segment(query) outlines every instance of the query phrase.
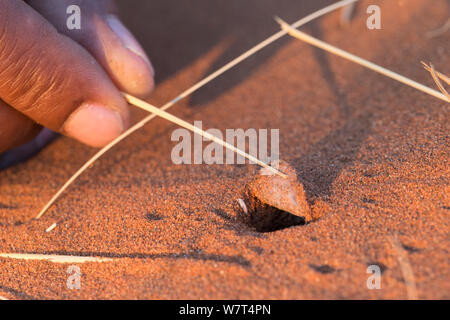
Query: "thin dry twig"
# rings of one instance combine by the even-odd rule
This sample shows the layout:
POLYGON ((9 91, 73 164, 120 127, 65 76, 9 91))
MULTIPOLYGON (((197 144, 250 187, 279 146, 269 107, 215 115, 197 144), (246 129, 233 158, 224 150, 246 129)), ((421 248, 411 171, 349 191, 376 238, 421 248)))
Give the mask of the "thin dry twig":
MULTIPOLYGON (((441 79, 447 83, 449 86, 450 84, 450 78, 443 74, 437 71, 435 71, 436 75, 441 79)), ((430 72, 432 71, 431 67, 427 65, 424 61, 421 61, 421 62, 426 70, 430 72)))
POLYGON ((277 17, 275 17, 276 20, 281 26, 285 30, 292 36, 305 42, 346 59, 356 63, 400 82, 428 94, 444 101, 450 102, 444 94, 403 76, 399 74, 368 61, 329 44, 291 27, 288 23, 277 17))
POLYGON ((431 64, 430 63, 431 69, 431 71, 430 72, 437 86, 444 95, 446 95, 447 98, 450 103, 450 96, 449 94, 443 86, 439 79, 439 78, 436 74, 436 72, 433 65, 431 64))
POLYGON ((20 253, 0 253, 0 258, 6 258, 22 260, 35 260, 48 261, 56 263, 75 263, 98 262, 104 262, 113 261, 113 258, 96 257, 88 256, 80 256, 58 255, 32 254, 20 253))
POLYGON ((398 240, 396 236, 389 238, 391 244, 397 255, 397 258, 401 269, 405 284, 407 292, 407 296, 409 300, 417 300, 418 298, 414 274, 409 260, 408 255, 401 243, 398 240))
POLYGON ((450 85, 450 79, 446 76, 444 74, 440 73, 435 70, 433 64, 432 66, 431 62, 429 67, 425 62, 422 61, 422 65, 423 64, 425 69, 430 72, 431 75, 437 86, 440 90, 446 96, 450 103, 450 96, 442 84, 439 79, 440 78, 450 85))
POLYGON ((249 213, 248 212, 247 206, 246 205, 243 199, 239 198, 237 200, 239 205, 245 214, 249 213))
MULTIPOLYGON (((285 30, 280 30, 280 31, 271 36, 244 53, 210 75, 191 87, 159 109, 166 110, 178 102, 194 92, 219 76, 264 48, 287 34, 285 30)), ((155 114, 151 114, 140 121, 100 150, 90 159, 70 178, 65 183, 44 207, 36 217, 37 220, 46 212, 66 189, 87 169, 104 154, 117 144, 130 135, 141 128, 156 116, 155 114)), ((319 10, 299 20, 292 25, 293 28, 297 28, 322 16, 359 0, 342 0, 319 10)))
POLYGON ((48 227, 45 231, 47 233, 53 230, 57 225, 57 223, 53 223, 52 225, 48 227))
POLYGON ((199 128, 194 126, 187 122, 171 114, 135 97, 125 93, 122 93, 129 103, 140 108, 163 118, 169 121, 200 135, 205 138, 210 140, 230 150, 267 169, 283 178, 287 178, 287 175, 281 172, 256 158, 250 155, 230 144, 199 128))
MULTIPOLYGON (((444 81, 449 85, 450 85, 450 78, 446 76, 446 75, 435 70, 436 75, 444 81)), ((431 67, 429 67, 426 63, 422 61, 422 63, 424 66, 425 70, 427 70, 428 72, 432 72, 431 67)))

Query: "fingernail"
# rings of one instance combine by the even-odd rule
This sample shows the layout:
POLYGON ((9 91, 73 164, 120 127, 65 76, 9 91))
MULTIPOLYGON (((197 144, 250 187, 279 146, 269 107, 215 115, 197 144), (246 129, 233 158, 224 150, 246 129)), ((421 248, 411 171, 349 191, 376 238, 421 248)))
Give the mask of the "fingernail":
POLYGON ((68 135, 88 145, 96 147, 101 147, 110 142, 122 133, 124 129, 123 121, 119 113, 97 104, 83 104, 67 119, 63 127, 64 132, 68 135))
POLYGON ((135 54, 145 61, 149 67, 152 74, 154 77, 154 69, 150 61, 145 52, 141 46, 132 34, 122 23, 115 15, 107 15, 106 20, 109 26, 113 31, 119 38, 122 43, 122 45, 135 54))

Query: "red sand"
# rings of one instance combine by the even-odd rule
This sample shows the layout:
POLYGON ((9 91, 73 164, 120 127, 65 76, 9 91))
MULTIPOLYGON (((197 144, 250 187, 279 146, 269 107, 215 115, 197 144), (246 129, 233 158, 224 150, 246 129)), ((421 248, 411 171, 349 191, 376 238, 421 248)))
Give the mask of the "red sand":
MULTIPOLYGON (((449 106, 443 102, 295 40, 286 37, 173 107, 171 112, 189 121, 203 120, 203 128, 280 128, 281 157, 296 168, 305 187, 309 203, 325 210, 322 218, 309 224, 267 233, 258 233, 239 221, 237 199, 258 168, 252 165, 242 166, 172 165, 170 134, 176 127, 158 118, 103 157, 70 188, 40 221, 31 220, 64 182, 95 151, 67 138, 59 139, 31 161, 0 173, 0 252, 50 253, 105 256, 116 258, 111 262, 81 264, 81 290, 67 290, 67 265, 46 262, 0 259, 0 296, 14 299, 143 298, 176 299, 247 298, 251 299, 354 298, 408 298, 397 252, 388 240, 395 235, 406 250, 414 275, 419 298, 450 299, 449 244, 449 106), (366 269, 371 263, 382 266, 381 290, 368 290, 366 269), (59 225, 48 234, 44 230, 56 221, 59 225)), ((171 5, 165 1, 140 1, 131 9, 128 1, 120 1, 125 19, 149 52, 156 67, 158 86, 150 101, 159 106, 228 61, 279 29, 272 17, 277 15, 291 22, 332 1, 234 1, 184 0, 171 5)), ((449 75, 449 33, 429 40, 424 34, 441 26, 448 17, 449 7, 446 1, 413 0, 381 1, 383 31, 369 31, 365 26, 365 8, 372 2, 363 1, 353 21, 346 27, 339 26, 339 12, 303 28, 309 33, 434 88, 432 77, 420 66, 420 60, 431 61, 439 71, 449 75)), ((134 121, 144 116, 143 111, 134 111, 134 121)))

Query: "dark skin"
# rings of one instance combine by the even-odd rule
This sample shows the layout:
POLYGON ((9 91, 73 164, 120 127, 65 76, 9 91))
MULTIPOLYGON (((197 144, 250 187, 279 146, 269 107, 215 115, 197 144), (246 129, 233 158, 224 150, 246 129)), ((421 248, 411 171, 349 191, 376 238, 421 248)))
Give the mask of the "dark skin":
MULTIPOLYGON (((0 154, 13 149, 30 141, 39 134, 44 127, 68 136, 94 147, 102 147, 122 133, 129 125, 128 106, 120 91, 144 98, 149 95, 154 86, 154 72, 151 63, 138 43, 117 17, 114 5, 110 0, 0 0, 0 154), (81 29, 70 30, 67 26, 67 8, 71 5, 77 5, 81 10, 81 29)), ((33 145, 41 146, 44 141, 41 133, 39 143, 33 145)))

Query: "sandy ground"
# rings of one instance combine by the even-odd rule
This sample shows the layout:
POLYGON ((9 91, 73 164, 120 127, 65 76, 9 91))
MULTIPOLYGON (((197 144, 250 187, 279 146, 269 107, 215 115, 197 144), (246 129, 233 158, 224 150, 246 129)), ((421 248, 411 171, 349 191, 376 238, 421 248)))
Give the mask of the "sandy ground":
MULTIPOLYGON (((280 128, 280 157, 293 165, 305 187, 309 204, 323 209, 323 218, 309 224, 262 233, 241 222, 237 200, 258 168, 253 165, 172 165, 170 136, 176 126, 158 118, 103 157, 70 188, 41 220, 31 220, 54 193, 95 151, 67 138, 60 138, 33 159, 0 173, 0 252, 42 253, 112 257, 110 262, 76 264, 82 271, 80 290, 69 290, 66 285, 68 265, 42 261, 24 261, 0 258, 0 296, 12 299, 94 299, 98 298, 179 299, 241 298, 246 299, 356 299, 405 299, 416 293, 419 298, 450 299, 449 242, 449 109, 448 104, 290 38, 285 37, 172 108, 171 112, 189 121, 203 120, 203 128, 280 128), (381 290, 367 290, 368 265, 381 266, 381 290), (413 272, 414 283, 406 285, 403 270, 409 266, 413 272), (55 222, 59 225, 48 234, 44 231, 55 222), (397 238, 402 249, 392 245, 397 238)), ((160 106, 194 83, 279 29, 272 18, 275 14, 291 22, 333 1, 221 1, 153 1, 119 2, 126 21, 144 45, 156 66, 158 86, 149 101, 160 106)), ((434 88, 433 80, 420 64, 420 60, 430 61, 443 73, 450 74, 449 33, 430 39, 424 34, 441 26, 449 16, 450 4, 444 0, 379 0, 382 11, 382 31, 369 31, 365 25, 365 9, 371 2, 363 1, 350 25, 340 26, 338 12, 302 29, 311 34, 434 88)), ((143 117, 145 112, 134 111, 134 122, 143 117)))

